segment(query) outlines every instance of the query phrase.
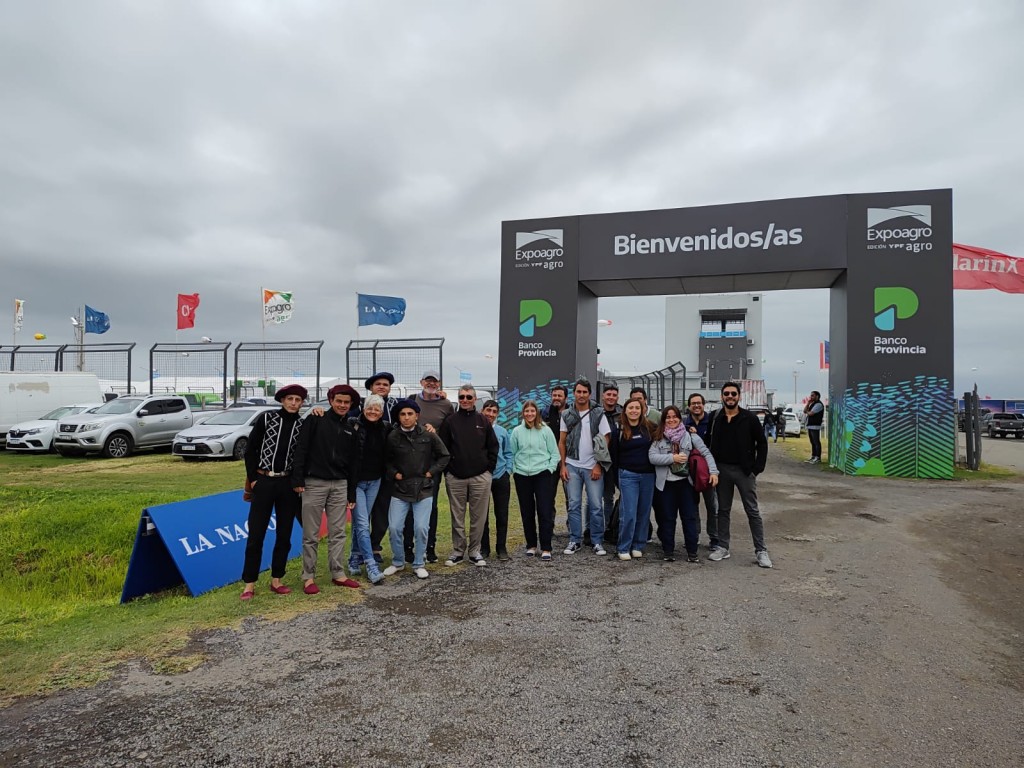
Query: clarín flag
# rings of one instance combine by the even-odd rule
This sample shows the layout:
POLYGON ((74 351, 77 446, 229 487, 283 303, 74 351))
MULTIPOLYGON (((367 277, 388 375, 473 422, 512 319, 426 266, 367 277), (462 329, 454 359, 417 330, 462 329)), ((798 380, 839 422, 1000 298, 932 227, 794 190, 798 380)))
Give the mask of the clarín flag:
POLYGON ((16 299, 14 301, 14 332, 17 333, 22 329, 24 320, 24 300, 16 299))
POLYGON ((377 295, 357 294, 358 302, 358 326, 377 325, 394 326, 403 321, 406 310, 406 300, 403 298, 377 295))
POLYGON ((107 314, 92 308, 87 305, 85 307, 85 328, 84 333, 104 334, 110 329, 110 320, 107 314))
POLYGON ((263 325, 280 324, 292 320, 293 310, 293 292, 287 292, 262 289, 263 309, 263 325))
POLYGON ((200 297, 198 293, 195 294, 177 294, 177 330, 193 328, 195 324, 195 317, 196 311, 200 303, 200 297))
POLYGON ((973 246, 953 243, 953 288, 964 290, 994 289, 1009 293, 1024 293, 1024 259, 1013 257, 999 252, 973 246))

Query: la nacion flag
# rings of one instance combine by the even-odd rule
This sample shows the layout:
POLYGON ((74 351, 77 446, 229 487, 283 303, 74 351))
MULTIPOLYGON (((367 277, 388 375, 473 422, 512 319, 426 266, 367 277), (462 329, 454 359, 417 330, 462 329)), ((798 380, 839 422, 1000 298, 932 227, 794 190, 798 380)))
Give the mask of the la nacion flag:
POLYGON ((1024 259, 1014 257, 995 251, 978 247, 953 243, 953 289, 968 290, 994 289, 1009 293, 1024 293, 1024 259))
POLYGON ((195 294, 177 294, 177 330, 193 328, 195 324, 195 314, 197 309, 200 304, 200 297, 198 293, 195 294))
POLYGON ((377 295, 357 294, 358 314, 358 326, 375 325, 395 326, 403 321, 407 306, 405 298, 377 295))

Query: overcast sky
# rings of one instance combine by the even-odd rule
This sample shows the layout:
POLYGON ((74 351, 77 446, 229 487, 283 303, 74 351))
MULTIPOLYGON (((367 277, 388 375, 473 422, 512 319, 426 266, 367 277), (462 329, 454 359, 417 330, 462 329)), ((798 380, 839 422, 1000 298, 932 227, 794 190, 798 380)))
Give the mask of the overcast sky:
MULTIPOLYGON (((457 365, 483 384, 496 378, 498 280, 500 221, 541 216, 690 206, 825 194, 952 187, 955 240, 1024 257, 1021 219, 1024 107, 1024 5, 1017 0, 965 2, 519 2, 103 1, 0 0, 0 300, 26 299, 22 344, 38 332, 59 343, 73 341, 69 315, 85 302, 110 314, 112 330, 88 341, 174 341, 175 294, 200 292, 198 324, 180 339, 259 340, 260 286, 295 292, 295 320, 267 331, 268 340, 325 339, 325 372, 344 376, 344 345, 356 334, 356 291, 406 297, 407 320, 396 328, 363 327, 361 338, 445 336, 445 376, 457 380, 457 365)), ((1024 296, 977 291, 956 294, 956 391, 977 379, 984 395, 1024 397, 1019 331, 1024 321, 1024 296)), ((769 293, 764 303, 764 371, 769 387, 792 393, 794 362, 802 358, 800 390, 818 385, 817 344, 827 333, 828 294, 824 291, 769 293)), ((602 299, 601 364, 615 372, 664 366, 664 299, 602 299)))

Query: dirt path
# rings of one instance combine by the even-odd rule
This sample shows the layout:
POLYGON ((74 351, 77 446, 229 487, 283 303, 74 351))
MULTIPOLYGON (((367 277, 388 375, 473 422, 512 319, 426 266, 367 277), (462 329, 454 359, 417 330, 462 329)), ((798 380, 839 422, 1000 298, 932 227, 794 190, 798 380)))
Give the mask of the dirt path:
POLYGON ((370 592, 363 605, 273 625, 255 619, 238 632, 217 632, 196 640, 211 660, 193 673, 160 677, 135 664, 97 688, 26 701, 0 712, 0 765, 52 766, 219 765, 274 766, 384 765, 878 766, 1018 766, 1024 763, 1024 483, 970 484, 845 478, 775 455, 761 484, 768 540, 776 568, 768 572, 754 567, 745 520, 733 518, 733 558, 719 564, 662 563, 654 546, 643 561, 620 563, 585 552, 544 565, 523 558, 485 569, 438 569, 426 583, 406 577, 370 592))

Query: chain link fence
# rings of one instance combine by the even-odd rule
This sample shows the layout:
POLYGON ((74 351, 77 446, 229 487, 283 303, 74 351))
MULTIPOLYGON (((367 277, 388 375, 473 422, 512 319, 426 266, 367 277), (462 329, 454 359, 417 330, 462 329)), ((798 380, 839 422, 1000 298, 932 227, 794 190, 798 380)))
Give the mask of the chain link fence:
POLYGON ((686 368, 680 361, 663 368, 649 373, 626 377, 609 375, 602 378, 600 390, 604 388, 604 384, 614 382, 620 391, 620 402, 626 402, 629 390, 635 387, 642 387, 646 392, 649 405, 660 410, 667 405, 674 404, 685 409, 686 395, 686 368))
POLYGON ((58 362, 59 370, 67 372, 85 372, 97 374, 105 391, 120 395, 132 393, 131 372, 132 351, 136 343, 87 343, 63 345, 58 353, 58 362))
POLYGON ((444 338, 417 338, 419 339, 353 340, 346 346, 346 380, 351 386, 362 387, 365 380, 377 372, 386 371, 394 374, 395 382, 391 392, 396 396, 406 396, 419 390, 418 383, 427 369, 442 372, 444 338))
POLYGON ((23 345, 8 345, 0 346, 0 370, 15 372, 56 372, 60 370, 59 364, 60 354, 65 345, 34 344, 29 346, 23 345))
POLYGON ((203 396, 195 398, 193 402, 203 405, 219 401, 222 407, 227 397, 228 350, 231 342, 207 343, 157 343, 151 347, 149 357, 150 394, 178 393, 184 395, 192 393, 203 396))
POLYGON ((308 391, 310 401, 322 400, 325 395, 321 386, 321 354, 324 341, 241 342, 234 349, 234 375, 228 393, 233 402, 255 397, 273 397, 279 387, 292 383, 302 384, 308 391))

